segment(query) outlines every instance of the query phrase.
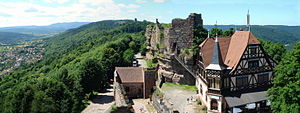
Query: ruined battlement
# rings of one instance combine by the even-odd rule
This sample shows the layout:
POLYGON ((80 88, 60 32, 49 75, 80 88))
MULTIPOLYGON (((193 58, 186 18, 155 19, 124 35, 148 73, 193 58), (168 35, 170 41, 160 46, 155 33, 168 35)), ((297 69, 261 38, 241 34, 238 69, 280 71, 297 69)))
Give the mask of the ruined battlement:
POLYGON ((157 49, 156 45, 158 44, 165 47, 167 52, 170 53, 174 53, 175 51, 179 52, 183 49, 186 48, 190 48, 192 45, 194 34, 194 29, 199 25, 203 26, 203 21, 201 15, 202 14, 192 13, 185 19, 181 19, 177 18, 173 19, 171 24, 168 24, 168 26, 165 26, 160 23, 156 19, 156 23, 148 26, 146 30, 145 36, 148 40, 148 45, 153 49, 157 49))
POLYGON ((182 19, 176 18, 172 20, 171 24, 164 24, 160 23, 157 19, 155 24, 148 25, 146 29, 145 36, 147 39, 148 46, 149 52, 148 56, 154 56, 158 54, 163 54, 163 56, 168 57, 172 60, 166 62, 162 62, 160 59, 159 62, 158 75, 163 77, 166 81, 178 83, 192 85, 189 83, 195 83, 195 82, 192 75, 191 75, 186 71, 185 71, 183 67, 179 64, 174 63, 174 59, 171 56, 175 54, 179 54, 183 53, 184 49, 191 49, 193 43, 194 33, 195 30, 198 25, 202 26, 203 25, 203 21, 201 15, 202 14, 191 13, 186 19, 182 19), (150 50, 154 50, 159 51, 159 53, 154 53, 150 50), (166 68, 163 66, 166 66, 170 68, 166 68))
POLYGON ((192 13, 187 17, 189 18, 185 19, 176 18, 172 20, 172 27, 175 28, 179 28, 183 26, 197 27, 195 26, 198 25, 203 25, 203 21, 201 15, 202 14, 192 13))

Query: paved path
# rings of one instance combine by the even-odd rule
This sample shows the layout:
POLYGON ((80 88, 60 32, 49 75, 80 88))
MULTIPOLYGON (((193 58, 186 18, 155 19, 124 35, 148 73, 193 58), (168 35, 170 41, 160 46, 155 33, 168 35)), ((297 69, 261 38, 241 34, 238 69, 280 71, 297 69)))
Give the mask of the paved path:
POLYGON ((83 113, 104 113, 110 110, 111 106, 114 104, 113 89, 112 85, 111 84, 111 88, 107 89, 107 92, 98 94, 92 101, 91 104, 86 107, 82 112, 83 113))
POLYGON ((135 55, 135 57, 138 62, 138 67, 142 67, 147 68, 147 63, 144 59, 142 55, 141 57, 141 53, 139 53, 135 55))

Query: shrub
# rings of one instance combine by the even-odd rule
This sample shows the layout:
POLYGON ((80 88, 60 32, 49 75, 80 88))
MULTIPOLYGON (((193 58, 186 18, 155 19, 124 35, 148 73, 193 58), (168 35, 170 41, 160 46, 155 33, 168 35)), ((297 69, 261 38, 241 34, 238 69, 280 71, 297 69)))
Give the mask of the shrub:
POLYGON ((118 109, 118 108, 116 105, 112 105, 111 112, 117 111, 118 109))
POLYGON ((201 105, 202 104, 201 100, 197 99, 197 105, 201 105))

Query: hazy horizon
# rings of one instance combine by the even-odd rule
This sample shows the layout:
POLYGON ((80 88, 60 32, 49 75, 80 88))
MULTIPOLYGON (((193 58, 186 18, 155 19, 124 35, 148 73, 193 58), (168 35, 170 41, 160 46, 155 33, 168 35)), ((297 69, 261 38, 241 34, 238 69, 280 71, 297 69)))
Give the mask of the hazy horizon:
POLYGON ((201 13, 204 21, 204 25, 214 25, 217 20, 219 25, 246 25, 246 15, 248 10, 250 10, 250 24, 255 25, 277 25, 300 26, 300 1, 294 0, 287 1, 275 0, 266 0, 262 1, 258 0, 201 0, 191 0, 187 1, 177 0, 12 0, 10 1, 0 2, 0 27, 25 26, 42 26, 56 23, 71 22, 92 22, 104 20, 109 20, 132 19, 136 18, 139 20, 145 20, 154 22, 156 18, 162 23, 170 23, 173 18, 186 18, 191 13, 201 13))

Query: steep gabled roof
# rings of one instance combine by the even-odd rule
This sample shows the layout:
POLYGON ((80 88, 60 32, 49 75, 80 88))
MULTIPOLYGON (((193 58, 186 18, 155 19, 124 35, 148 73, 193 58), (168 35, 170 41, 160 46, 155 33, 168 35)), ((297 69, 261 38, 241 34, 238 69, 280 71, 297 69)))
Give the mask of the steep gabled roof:
MULTIPOLYGON (((218 38, 219 42, 219 48, 221 57, 223 62, 222 63, 227 66, 232 68, 233 69, 235 68, 243 54, 246 48, 249 44, 260 44, 258 40, 256 38, 251 32, 247 31, 237 31, 230 37, 222 37, 218 38)), ((201 49, 200 52, 202 53, 202 57, 204 65, 204 67, 206 67, 212 62, 214 47, 214 42, 215 38, 208 38, 205 40, 199 45, 201 49)))
MULTIPOLYGON (((213 51, 215 38, 208 38, 206 39, 200 44, 202 56, 203 62, 205 67, 206 67, 211 63, 213 55, 213 51)), ((226 56, 228 48, 230 42, 230 38, 228 37, 218 37, 219 43, 219 50, 220 54, 218 55, 221 55, 221 60, 223 63, 226 56)))
POLYGON ((120 79, 122 83, 143 83, 144 81, 144 72, 142 67, 116 67, 116 71, 119 76, 120 79))
POLYGON ((226 68, 223 64, 223 63, 220 50, 219 46, 219 42, 217 36, 214 42, 213 53, 212 58, 209 65, 204 69, 217 70, 222 70, 226 68))
POLYGON ((225 64, 230 67, 235 68, 243 54, 247 46, 251 44, 260 44, 258 40, 256 38, 251 32, 247 31, 236 31, 231 37, 231 39, 227 54, 225 60, 224 64, 225 64))

